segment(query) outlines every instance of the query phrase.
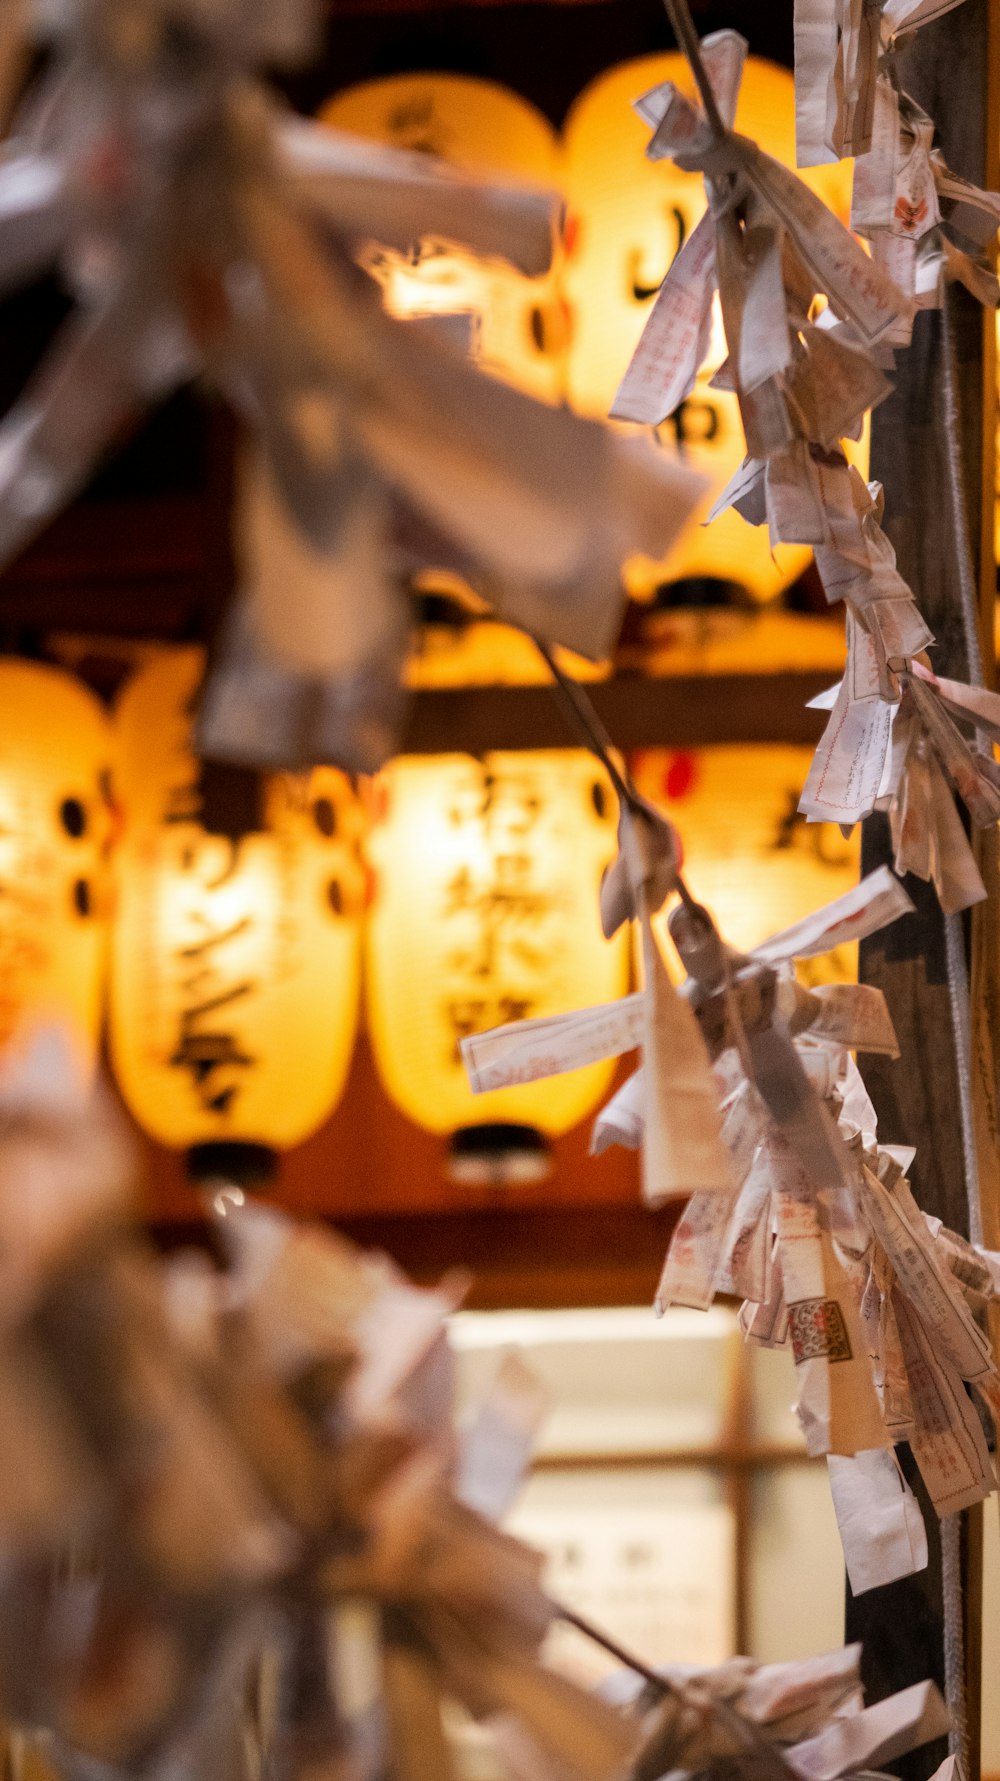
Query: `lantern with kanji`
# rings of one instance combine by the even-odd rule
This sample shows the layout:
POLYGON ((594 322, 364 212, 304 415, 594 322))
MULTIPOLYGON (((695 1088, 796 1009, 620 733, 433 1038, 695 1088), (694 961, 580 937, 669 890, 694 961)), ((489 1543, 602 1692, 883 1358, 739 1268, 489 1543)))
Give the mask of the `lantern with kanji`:
POLYGON ((202 819, 198 764, 191 751, 190 730, 203 661, 198 651, 174 651, 159 656, 132 679, 119 703, 120 779, 125 823, 112 963, 110 1036, 114 1068, 123 1097, 139 1124, 163 1144, 191 1151, 195 1174, 252 1174, 257 1162, 304 1139, 326 1119, 341 1097, 352 1053, 358 1011, 361 925, 365 878, 359 855, 360 809, 345 777, 331 769, 270 777, 263 783, 261 820, 246 832, 211 832, 202 819))
MULTIPOLYGON (((692 894, 709 908, 726 940, 738 949, 749 949, 850 889, 860 874, 860 840, 857 832, 846 838, 835 823, 808 822, 798 811, 799 795, 812 756, 808 746, 777 744, 711 746, 697 749, 643 749, 630 758, 638 790, 675 822, 685 841, 685 879, 692 894)), ((857 944, 846 943, 798 967, 807 983, 855 980, 857 973, 857 944)), ((662 931, 664 956, 669 968, 676 958, 663 913, 655 918, 662 931)))
MULTIPOLYGON (((558 188, 558 140, 546 118, 523 97, 493 82, 462 75, 409 72, 363 83, 340 93, 320 111, 321 122, 398 147, 430 153, 466 173, 492 174, 547 188, 558 188)), ((395 315, 412 317, 465 312, 473 319, 475 352, 481 367, 545 401, 561 401, 564 385, 566 330, 556 267, 539 277, 527 277, 501 261, 475 257, 454 243, 425 241, 409 256, 371 245, 366 264, 384 286, 386 306, 395 315)))
MULTIPOLYGON (((573 104, 564 132, 563 189, 567 207, 564 284, 571 320, 566 392, 571 405, 584 415, 607 416, 665 273, 707 207, 703 179, 666 161, 645 158, 650 129, 633 110, 633 102, 651 87, 668 80, 687 88, 691 80, 681 54, 647 56, 614 67, 598 77, 573 104)), ((805 547, 778 545, 773 554, 765 529, 751 529, 731 510, 707 527, 689 528, 669 559, 670 578, 709 577, 742 585, 756 600, 772 599, 802 571, 810 555, 805 547)), ((727 354, 717 301, 709 357, 689 398, 661 429, 666 442, 678 444, 720 491, 741 462, 745 449, 736 396, 709 382, 727 354)), ((745 66, 734 127, 791 168, 795 166, 795 100, 792 74, 768 62, 750 56, 745 66)), ((851 179, 849 163, 807 169, 803 176, 843 218, 849 212, 851 179)), ((662 579, 665 566, 637 560, 628 566, 629 587, 641 594, 662 579)))
POLYGON ((109 906, 108 857, 113 831, 111 803, 112 727, 98 699, 80 682, 54 667, 8 658, 0 661, 0 925, 0 1049, 31 1025, 57 1021, 71 1037, 83 1068, 92 1068, 100 1035, 109 906))
POLYGON ((393 1101, 416 1123, 473 1151, 485 1128, 502 1138, 514 1129, 552 1136, 562 1134, 593 1110, 606 1092, 614 1066, 602 1063, 546 1081, 477 1097, 470 1092, 458 1047, 463 1036, 507 1022, 551 1014, 618 997, 628 988, 628 946, 623 934, 610 943, 601 934, 597 898, 602 873, 615 854, 617 804, 602 769, 580 750, 398 758, 379 776, 370 849, 376 885, 366 931, 366 995, 368 1022, 378 1071, 393 1101))

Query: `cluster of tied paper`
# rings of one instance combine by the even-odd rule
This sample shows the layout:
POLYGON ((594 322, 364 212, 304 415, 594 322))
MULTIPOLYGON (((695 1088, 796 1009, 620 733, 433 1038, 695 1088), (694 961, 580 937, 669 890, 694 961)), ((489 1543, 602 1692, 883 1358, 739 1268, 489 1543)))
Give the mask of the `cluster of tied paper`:
POLYGON ((557 1609, 541 1587, 541 1558, 494 1525, 519 1483, 536 1412, 536 1388, 510 1360, 461 1438, 455 1432, 445 1317, 463 1290, 457 1279, 432 1292, 410 1287, 384 1258, 366 1256, 331 1233, 220 1193, 215 1209, 226 1269, 187 1253, 164 1263, 130 1225, 131 1155, 107 1109, 80 1095, 51 1042, 41 1038, 0 1076, 0 1435, 7 1460, 0 1473, 0 1726, 7 1772, 23 1781, 113 1781, 116 1776, 369 1781, 446 1781, 451 1769, 446 1707, 484 1723, 511 1781, 655 1781, 666 1772, 826 1781, 868 1770, 945 1731, 949 1718, 932 1684, 918 1684, 866 1710, 861 1706, 857 1647, 801 1662, 761 1666, 741 1658, 708 1673, 672 1672, 624 1707, 590 1694, 542 1662, 539 1647, 557 1609))
MULTIPOLYGON (((597 1119, 592 1146, 640 1145, 648 1200, 688 1199, 666 1258, 657 1301, 705 1308, 717 1293, 740 1295, 748 1338, 792 1348, 798 1383, 797 1414, 811 1454, 826 1454, 848 1570, 855 1593, 918 1571, 928 1562, 924 1523, 893 1449, 907 1441, 941 1516, 987 1497, 995 1483, 985 1431, 1000 1407, 996 1362, 980 1323, 1000 1284, 1000 1257, 977 1250, 919 1210, 906 1178, 914 1152, 877 1144, 876 1118, 852 1052, 899 1053, 882 992, 862 984, 808 992, 796 982, 793 962, 874 932, 913 907, 887 868, 846 897, 742 957, 727 948, 682 884, 679 841, 659 815, 625 787, 618 861, 603 895, 606 932, 631 915, 640 925, 646 987, 624 1002, 475 1036, 463 1042, 471 1084, 479 1091, 550 1074, 642 1046, 643 1062, 597 1119), (678 995, 668 980, 650 918, 677 892, 668 928, 688 977, 678 995)), ((847 606, 847 665, 799 807, 810 817, 851 825, 876 809, 889 810, 897 868, 932 881, 948 914, 986 895, 952 792, 979 826, 1000 815, 1000 775, 989 739, 1000 736, 1000 698, 980 687, 935 677, 924 650, 933 639, 880 525, 881 491, 849 465, 841 445, 888 390, 894 348, 907 345, 916 307, 946 303, 945 282, 958 277, 981 300, 997 303, 995 276, 946 234, 941 221, 982 244, 996 232, 1000 199, 951 174, 932 145, 933 126, 898 86, 891 65, 898 37, 950 8, 940 2, 860 7, 829 0, 797 0, 797 125, 802 162, 855 154, 853 225, 871 241, 870 256, 794 175, 731 130, 746 45, 726 31, 699 46, 709 116, 669 82, 636 102, 654 132, 647 152, 704 172, 710 208, 669 269, 616 399, 614 414, 655 426, 689 393, 707 349, 713 299, 718 291, 729 353, 718 377, 738 394, 749 455, 715 508, 731 504, 777 539, 812 544, 827 596, 847 606)))
MULTIPOLYGON (((539 1661, 551 1614, 534 1557, 493 1526, 525 1458, 523 1402, 509 1377, 461 1444, 452 1436, 444 1321, 450 1294, 424 1295, 328 1235, 224 1201, 225 1272, 154 1260, 129 1227, 121 1146, 101 1112, 80 1107, 44 1051, 8 1068, 0 1105, 0 1423, 17 1458, 1 1484, 0 1687, 12 1764, 94 1781, 116 1770, 426 1776, 447 1773, 442 1700, 489 1721, 516 1777, 772 1771, 825 1781, 891 1760, 945 1725, 929 1684, 862 1711, 855 1650, 800 1664, 666 1677, 625 1713, 584 1694, 539 1661)), ((243 584, 204 696, 201 742, 209 753, 262 766, 324 760, 368 770, 397 745, 409 575, 427 564, 455 569, 509 622, 598 658, 610 649, 620 616, 620 562, 629 548, 662 555, 700 496, 700 481, 663 451, 539 405, 476 373, 458 332, 392 320, 354 258, 369 238, 398 248, 435 236, 537 271, 551 252, 548 199, 469 180, 291 117, 251 70, 309 47, 320 9, 309 0, 66 0, 48 70, 20 108, 0 163, 0 292, 57 269, 74 305, 33 380, 0 425, 0 563, 9 560, 74 493, 142 410, 196 374, 210 379, 246 422, 250 440, 237 525, 243 584)), ((852 1051, 897 1049, 881 995, 860 985, 806 993, 792 963, 886 924, 911 905, 889 872, 744 957, 730 950, 684 888, 677 835, 623 780, 619 857, 601 893, 606 931, 638 922, 646 986, 622 1003, 472 1038, 465 1048, 475 1087, 529 1079, 641 1045, 644 1063, 598 1120, 594 1143, 641 1144, 647 1197, 688 1200, 665 1266, 660 1301, 706 1305, 717 1290, 742 1294, 748 1335, 793 1346, 809 1450, 827 1453, 854 1588, 906 1574, 925 1560, 921 1523, 891 1453, 905 1435, 942 1512, 986 1494, 991 1463, 966 1382, 995 1405, 995 1366, 975 1316, 993 1292, 994 1261, 922 1217, 906 1184, 907 1153, 880 1146, 852 1051), (672 988, 651 922, 675 893, 669 929, 689 978, 672 988)), ((848 606, 848 668, 804 795, 807 814, 846 823, 888 806, 901 866, 933 879, 949 911, 983 894, 950 787, 981 823, 1000 814, 998 769, 955 718, 1000 735, 1000 700, 933 675, 922 655, 931 638, 879 525, 880 493, 850 469, 840 446, 888 389, 891 351, 953 276, 992 302, 996 281, 941 225, 992 233, 998 205, 942 166, 927 121, 890 78, 893 41, 942 5, 802 0, 801 142, 856 155, 856 240, 797 179, 731 130, 745 45, 729 32, 701 45, 704 112, 670 84, 638 101, 658 155, 705 172, 710 209, 672 266, 615 404, 616 416, 654 425, 684 400, 704 355, 717 289, 750 456, 724 498, 779 538, 814 545, 827 593, 848 606)), ((0 98, 17 87, 28 8, 7 4, 0 16, 0 98)))

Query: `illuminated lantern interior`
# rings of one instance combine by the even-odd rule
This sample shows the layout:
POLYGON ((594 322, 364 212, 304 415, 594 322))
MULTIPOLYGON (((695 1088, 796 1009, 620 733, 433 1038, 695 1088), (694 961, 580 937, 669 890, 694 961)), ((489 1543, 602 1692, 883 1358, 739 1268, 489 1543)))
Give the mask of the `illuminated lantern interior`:
MULTIPOLYGON (((481 263, 452 246, 424 242, 416 259, 372 247, 367 264, 384 285, 388 309, 405 317, 466 311, 478 317, 478 355, 483 367, 548 401, 566 400, 579 413, 605 419, 661 282, 673 258, 706 209, 702 176, 645 158, 649 129, 634 112, 632 101, 665 79, 690 85, 683 57, 670 54, 639 58, 612 68, 592 82, 571 108, 561 142, 536 108, 502 86, 464 76, 410 73, 364 83, 333 98, 320 116, 336 126, 410 149, 424 150, 468 171, 493 171, 561 190, 566 208, 565 240, 549 276, 527 280, 500 263, 481 263)), ((811 555, 806 547, 779 544, 773 556, 765 528, 753 529, 731 511, 707 527, 691 526, 664 563, 635 558, 625 568, 631 594, 644 598, 664 579, 710 577, 741 586, 756 600, 771 601, 803 571, 811 555)), ((726 353, 717 305, 711 352, 691 396, 661 430, 665 441, 678 442, 720 491, 743 458, 744 442, 735 395, 709 387, 726 353)), ((790 71, 750 56, 744 74, 735 126, 786 165, 795 167, 794 83, 790 71)), ((851 162, 804 169, 802 176, 846 222, 850 213, 851 162)), ((848 452, 865 469, 868 437, 848 452)))
POLYGON ((81 684, 56 668, 7 658, 0 662, 0 895, 0 1049, 33 1024, 55 1019, 66 1028, 84 1066, 92 1069, 99 1041, 109 906, 108 853, 113 834, 110 794, 114 733, 99 701, 81 684))
POLYGON ((198 767, 190 746, 191 709, 203 666, 199 650, 164 652, 134 677, 119 702, 118 718, 125 833, 120 855, 118 912, 113 943, 110 1030, 113 1064, 123 1096, 135 1118, 154 1138, 176 1148, 236 1143, 278 1149, 301 1142, 329 1116, 342 1093, 353 1049, 359 1001, 360 935, 365 879, 359 856, 361 812, 345 778, 331 769, 270 778, 265 787, 265 830, 236 839, 206 831, 199 819, 198 767))
MULTIPOLYGON (((508 89, 488 81, 459 75, 403 74, 356 85, 331 100, 320 112, 321 119, 339 128, 403 148, 431 153, 464 172, 500 174, 521 182, 556 190, 559 180, 557 135, 536 107, 508 89)), ((560 401, 564 390, 566 331, 556 268, 542 277, 528 279, 501 261, 482 261, 450 244, 424 242, 416 259, 379 249, 369 255, 367 264, 383 284, 387 309, 400 316, 466 312, 475 317, 477 357, 484 368, 545 401, 560 401)))
MULTIPOLYGON (((811 749, 790 744, 646 750, 632 758, 638 788, 678 824, 685 847, 684 877, 693 895, 708 907, 728 943, 747 950, 775 931, 791 925, 858 883, 861 848, 858 831, 846 840, 835 823, 808 824, 796 809, 811 757, 811 749)), ((857 946, 851 943, 796 967, 806 984, 857 980, 857 946)), ((676 976, 682 975, 664 926, 663 955, 676 976)))
POLYGON ((603 1063, 544 1082, 473 1097, 458 1052, 461 1037, 516 1019, 548 1015, 616 997, 628 989, 628 942, 623 933, 609 944, 599 930, 598 895, 601 873, 615 855, 616 803, 602 770, 579 750, 556 750, 471 756, 403 757, 391 763, 376 783, 377 819, 369 842, 376 888, 366 928, 366 993, 368 1021, 378 1070, 389 1095, 410 1119, 439 1135, 495 1121, 526 1125, 554 1137, 568 1130, 601 1102, 615 1066, 603 1063))

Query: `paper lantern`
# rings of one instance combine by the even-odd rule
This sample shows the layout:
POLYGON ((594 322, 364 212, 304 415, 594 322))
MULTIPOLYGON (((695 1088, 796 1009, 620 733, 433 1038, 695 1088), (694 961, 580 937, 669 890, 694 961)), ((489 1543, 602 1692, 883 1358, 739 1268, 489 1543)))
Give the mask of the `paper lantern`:
MULTIPOLYGON (((575 102, 565 126, 563 184, 567 213, 564 288, 572 319, 567 379, 568 400, 581 414, 607 416, 665 272, 707 207, 702 176, 645 158, 650 129, 632 110, 632 100, 666 79, 688 88, 690 79, 683 56, 669 54, 645 57, 615 67, 596 79, 575 102)), ((765 528, 753 529, 731 511, 706 528, 689 528, 665 566, 637 560, 629 566, 629 588, 640 595, 662 579, 705 575, 739 583, 760 600, 772 599, 802 571, 811 554, 806 548, 779 544, 773 558, 765 528)), ((743 459, 745 449, 736 396, 709 388, 709 379, 726 354, 717 303, 710 358, 688 402, 660 430, 667 443, 681 442, 695 465, 709 474, 719 491, 743 459)), ((783 163, 794 168, 794 81, 790 72, 751 56, 746 63, 735 126, 783 163)), ((845 221, 850 207, 851 163, 805 170, 805 179, 845 221)))
MULTIPOLYGON (((342 129, 402 148, 429 152, 467 173, 493 173, 551 189, 558 188, 558 141, 551 126, 535 106, 499 84, 470 77, 420 73, 378 79, 349 88, 322 108, 319 119, 342 129)), ((541 399, 555 403, 563 398, 566 328, 556 268, 541 278, 527 278, 500 261, 482 261, 449 244, 425 242, 414 258, 381 250, 370 255, 367 264, 385 286, 387 308, 397 315, 416 316, 467 311, 476 317, 476 354, 483 368, 541 399)))
POLYGON ((54 1020, 68 1029, 84 1067, 93 1067, 100 1032, 108 909, 108 854, 112 833, 110 793, 114 732, 98 700, 81 684, 55 668, 13 659, 0 660, 0 925, 0 1049, 27 1025, 54 1020))
MULTIPOLYGON (((734 946, 749 949, 775 931, 790 925, 857 884, 860 862, 859 832, 845 839, 835 823, 806 823, 796 808, 811 756, 809 747, 778 745, 717 746, 694 750, 649 749, 630 757, 639 790, 678 824, 685 848, 684 877, 693 895, 710 909, 725 939, 734 946)), ((856 980, 857 946, 849 944, 799 966, 803 980, 812 983, 856 980)), ((671 966, 677 957, 664 929, 664 957, 671 966)))
POLYGON ((497 1122, 529 1126, 551 1137, 563 1133, 595 1107, 606 1091, 615 1065, 603 1063, 547 1081, 481 1096, 471 1095, 458 1050, 461 1037, 515 1019, 545 1015, 616 997, 628 988, 628 945, 622 935, 609 944, 599 931, 598 894, 601 875, 614 856, 617 806, 603 772, 583 751, 554 751, 400 758, 390 764, 376 783, 376 819, 369 843, 376 887, 366 930, 366 1010, 377 1066, 389 1095, 413 1121, 437 1134, 497 1122))
MULTIPOLYGON (((237 839, 206 831, 199 819, 198 767, 190 745, 192 707, 203 667, 200 651, 165 651, 133 678, 119 702, 120 773, 125 821, 111 979, 110 1051, 121 1092, 134 1117, 156 1139, 175 1148, 253 1145, 271 1151, 301 1142, 328 1117, 342 1093, 352 1053, 359 1001, 360 934, 365 878, 358 854, 362 816, 347 780, 330 768, 300 776, 275 775, 265 783, 265 828, 237 839)), ((209 1148, 198 1161, 211 1163, 215 1152, 209 1148)))

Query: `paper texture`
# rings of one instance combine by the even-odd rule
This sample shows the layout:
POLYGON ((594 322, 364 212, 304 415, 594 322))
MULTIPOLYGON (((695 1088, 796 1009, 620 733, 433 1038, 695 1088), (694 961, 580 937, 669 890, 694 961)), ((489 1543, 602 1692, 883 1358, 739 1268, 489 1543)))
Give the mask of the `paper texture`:
POLYGON ((854 1595, 916 1573, 927 1566, 926 1532, 921 1511, 891 1452, 878 1448, 850 1456, 828 1455, 831 1492, 851 1587, 854 1595))
POLYGON ((571 1070, 630 1050, 641 1043, 644 1031, 644 992, 637 992, 619 1001, 578 1011, 567 1015, 520 1021, 461 1039, 460 1047, 473 1093, 483 1093, 571 1070))
POLYGON ((369 767, 395 747, 398 725, 378 722, 365 748, 356 704, 373 690, 386 720, 410 616, 402 582, 432 565, 460 575, 509 622, 603 659, 616 637, 623 607, 622 562, 636 551, 659 557, 696 507, 705 484, 668 453, 524 396, 469 364, 463 341, 383 314, 379 289, 358 267, 375 242, 400 253, 424 239, 456 243, 538 274, 550 260, 556 207, 550 193, 458 176, 426 156, 395 151, 292 116, 256 73, 279 44, 308 42, 312 0, 269 8, 266 27, 239 2, 184 5, 184 98, 177 83, 173 26, 154 8, 139 67, 105 0, 95 8, 70 7, 0 161, 0 290, 11 291, 49 269, 63 277, 76 302, 26 389, 0 423, 0 563, 9 561, 67 503, 145 411, 200 375, 238 412, 262 466, 256 489, 237 510, 243 623, 227 629, 211 671, 213 716, 201 736, 241 761, 298 768, 304 748, 369 767), (249 656, 229 638, 251 635, 260 661, 253 701, 236 716, 231 688, 249 656), (310 693, 328 711, 321 725, 306 714, 310 693))
POLYGON ((923 1681, 855 1715, 838 1720, 817 1737, 791 1748, 788 1761, 796 1772, 810 1781, 828 1781, 845 1772, 873 1768, 892 1762, 916 1735, 917 1742, 944 1735, 951 1725, 945 1705, 933 1683, 923 1681))
POLYGON ((858 886, 798 923, 771 936, 754 948, 754 956, 768 962, 817 956, 849 940, 864 938, 914 908, 906 890, 884 865, 863 879, 858 886))

